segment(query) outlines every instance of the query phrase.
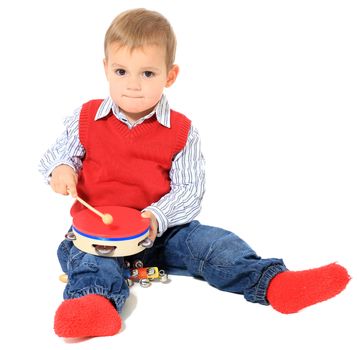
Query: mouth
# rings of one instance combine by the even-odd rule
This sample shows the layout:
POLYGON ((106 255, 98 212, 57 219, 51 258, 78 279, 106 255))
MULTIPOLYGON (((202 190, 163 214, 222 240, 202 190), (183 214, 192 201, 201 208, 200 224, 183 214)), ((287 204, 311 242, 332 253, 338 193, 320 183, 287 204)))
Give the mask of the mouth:
POLYGON ((123 95, 122 97, 133 99, 140 99, 144 97, 142 96, 133 96, 123 95))

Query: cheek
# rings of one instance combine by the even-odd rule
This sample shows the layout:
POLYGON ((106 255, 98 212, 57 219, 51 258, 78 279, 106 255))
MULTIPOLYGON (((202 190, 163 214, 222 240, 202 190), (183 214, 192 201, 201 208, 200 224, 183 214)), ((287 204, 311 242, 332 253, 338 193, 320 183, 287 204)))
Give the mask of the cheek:
POLYGON ((124 84, 118 79, 109 79, 109 87, 111 91, 122 91, 124 88, 124 84))
POLYGON ((164 86, 162 82, 155 82, 157 83, 147 84, 146 84, 142 87, 143 91, 148 98, 156 98, 159 96, 161 96, 164 89, 164 86))
POLYGON ((109 87, 109 92, 112 99, 117 105, 120 105, 121 103, 122 96, 124 93, 125 87, 121 84, 117 83, 119 82, 113 83, 110 82, 109 87))
POLYGON ((123 89, 120 84, 114 84, 110 82, 109 83, 109 94, 112 99, 117 105, 121 105, 122 100, 121 97, 123 93, 123 89))

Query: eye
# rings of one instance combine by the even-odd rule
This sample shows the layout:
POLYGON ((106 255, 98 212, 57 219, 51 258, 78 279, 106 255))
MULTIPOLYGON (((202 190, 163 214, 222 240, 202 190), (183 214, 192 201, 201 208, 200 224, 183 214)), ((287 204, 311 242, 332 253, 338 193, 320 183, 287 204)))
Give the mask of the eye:
POLYGON ((126 75, 126 71, 123 69, 116 69, 115 71, 115 75, 116 74, 120 76, 122 76, 126 75))
POLYGON ((142 74, 147 78, 150 78, 155 76, 155 73, 151 71, 146 71, 142 74))

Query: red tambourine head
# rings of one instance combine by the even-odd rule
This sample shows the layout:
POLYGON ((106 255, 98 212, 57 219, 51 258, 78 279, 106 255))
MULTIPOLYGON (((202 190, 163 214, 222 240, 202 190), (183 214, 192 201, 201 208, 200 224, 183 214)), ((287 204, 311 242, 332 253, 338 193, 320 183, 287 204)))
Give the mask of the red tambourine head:
POLYGON ((103 218, 97 215, 88 209, 84 209, 74 215, 73 220, 73 226, 75 230, 82 234, 106 239, 125 238, 129 238, 140 235, 147 231, 149 229, 150 223, 149 219, 141 217, 141 212, 135 209, 125 207, 113 206, 102 206, 95 208, 103 213, 106 213, 103 218))

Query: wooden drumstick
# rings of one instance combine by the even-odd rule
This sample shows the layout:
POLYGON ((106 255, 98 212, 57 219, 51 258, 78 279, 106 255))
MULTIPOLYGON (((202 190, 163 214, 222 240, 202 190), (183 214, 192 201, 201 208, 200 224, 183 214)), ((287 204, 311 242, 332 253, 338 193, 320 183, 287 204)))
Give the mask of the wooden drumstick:
POLYGON ((82 199, 79 197, 77 196, 74 198, 86 207, 91 211, 101 217, 104 224, 109 225, 113 222, 113 218, 110 214, 106 213, 102 213, 93 207, 82 199))

